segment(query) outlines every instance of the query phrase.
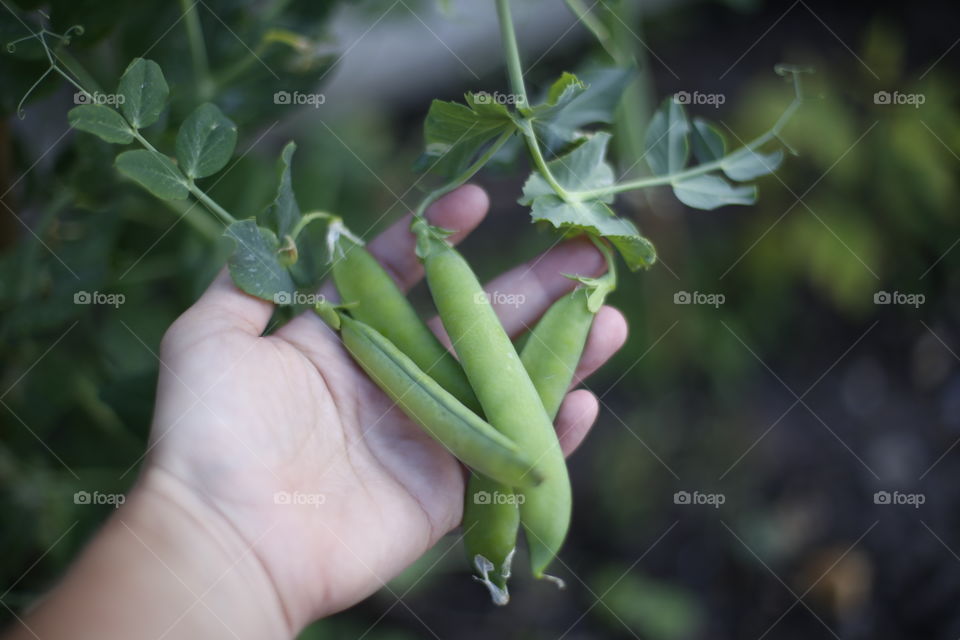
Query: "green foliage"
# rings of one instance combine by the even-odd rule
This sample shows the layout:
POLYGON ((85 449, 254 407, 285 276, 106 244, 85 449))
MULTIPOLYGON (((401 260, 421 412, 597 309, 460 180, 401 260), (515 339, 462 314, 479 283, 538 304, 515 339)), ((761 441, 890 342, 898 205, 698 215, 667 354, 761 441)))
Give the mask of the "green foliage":
POLYGON ((165 106, 169 93, 169 88, 158 64, 150 60, 136 58, 129 65, 120 80, 117 91, 123 99, 120 103, 120 109, 133 129, 139 129, 150 126, 156 122, 165 106))
POLYGON ((647 127, 646 134, 646 161, 655 175, 664 175, 679 172, 686 166, 690 151, 689 140, 690 127, 684 107, 673 98, 669 97, 665 99, 647 127))
POLYGON ((120 172, 138 183, 158 198, 166 200, 182 200, 187 198, 189 194, 189 187, 186 179, 171 159, 153 150, 139 149, 124 152, 118 155, 115 162, 116 167, 120 172))
POLYGON ((127 144, 134 140, 133 132, 122 116, 113 109, 103 105, 81 105, 72 109, 68 115, 68 121, 73 128, 96 135, 106 142, 116 144, 127 144))
POLYGON ((506 106, 493 101, 489 95, 477 94, 466 94, 466 104, 434 100, 428 112, 424 126, 425 150, 415 167, 419 170, 428 170, 442 177, 451 178, 463 172, 473 161, 483 148, 504 133, 512 131, 517 127, 506 106))
MULTIPOLYGON (((630 269, 650 266, 655 262, 656 256, 653 246, 648 240, 640 235, 633 223, 626 219, 617 217, 607 203, 612 202, 612 195, 605 195, 589 200, 566 201, 559 197, 541 174, 534 172, 528 179, 524 186, 520 204, 531 205, 531 215, 534 221, 545 221, 564 231, 580 231, 609 239, 621 253, 630 269)), ((614 183, 613 169, 604 159, 610 135, 601 131, 566 155, 549 162, 547 166, 559 185, 569 192, 586 191, 608 187, 614 183)))
POLYGON ((176 140, 176 155, 182 171, 190 179, 203 178, 218 172, 225 167, 235 150, 237 138, 237 129, 233 122, 224 116, 218 107, 211 103, 203 103, 183 123, 177 133, 176 140))
POLYGON ((620 100, 625 87, 633 78, 635 73, 631 68, 601 67, 581 73, 579 77, 566 72, 552 85, 544 102, 532 110, 533 124, 538 137, 547 149, 554 152, 581 136, 585 127, 598 124, 613 124, 613 114, 620 100))
POLYGON ((284 147, 278 162, 278 169, 279 183, 274 201, 264 214, 265 222, 282 237, 288 236, 302 216, 296 197, 293 192, 290 168, 293 154, 296 149, 296 143, 290 142, 284 147))
POLYGON ((296 287, 286 267, 279 259, 280 243, 275 233, 269 229, 257 226, 254 220, 248 219, 231 223, 225 235, 235 241, 236 246, 228 262, 231 275, 235 283, 244 291, 255 296, 280 303, 284 300, 283 294, 289 297, 296 287))

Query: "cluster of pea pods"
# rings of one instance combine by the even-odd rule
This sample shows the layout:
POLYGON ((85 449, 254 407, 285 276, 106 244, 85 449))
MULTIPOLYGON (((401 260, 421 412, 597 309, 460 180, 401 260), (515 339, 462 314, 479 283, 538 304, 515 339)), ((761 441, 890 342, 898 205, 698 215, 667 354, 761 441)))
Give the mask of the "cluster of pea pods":
POLYGON ((519 355, 465 258, 445 239, 450 233, 415 217, 412 227, 431 295, 457 358, 439 341, 378 261, 337 221, 331 225, 328 239, 333 255, 333 277, 343 305, 319 304, 316 311, 335 329, 339 330, 345 347, 374 382, 413 420, 471 470, 465 497, 463 532, 469 562, 497 605, 509 602, 507 584, 521 526, 524 531, 533 576, 563 582, 544 572, 561 547, 569 527, 572 503, 570 482, 553 421, 570 386, 594 318, 615 277, 613 269, 600 279, 581 278, 575 290, 555 302, 534 328, 519 355), (498 501, 477 497, 499 495, 498 501))

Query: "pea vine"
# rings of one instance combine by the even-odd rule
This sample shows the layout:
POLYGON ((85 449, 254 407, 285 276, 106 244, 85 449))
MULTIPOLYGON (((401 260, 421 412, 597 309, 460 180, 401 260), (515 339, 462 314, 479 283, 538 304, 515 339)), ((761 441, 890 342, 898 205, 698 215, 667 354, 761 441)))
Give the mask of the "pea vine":
MULTIPOLYGON (((792 81, 794 97, 771 129, 739 148, 729 151, 720 129, 701 117, 691 118, 674 96, 665 99, 646 128, 643 157, 652 175, 619 183, 607 156, 612 134, 602 128, 613 123, 613 112, 636 73, 629 67, 610 67, 591 73, 588 82, 571 73, 563 73, 536 102, 529 100, 508 0, 495 0, 513 105, 506 105, 484 92, 467 92, 463 103, 433 100, 424 123, 425 149, 414 168, 442 179, 442 185, 426 194, 414 210, 414 224, 426 226, 425 211, 431 203, 469 180, 495 158, 516 155, 524 145, 533 167, 518 202, 529 207, 533 222, 546 223, 561 234, 587 234, 605 248, 609 241, 631 270, 650 267, 656 262, 656 251, 631 220, 617 215, 610 206, 618 193, 668 185, 679 200, 690 207, 708 210, 731 204, 751 205, 757 199, 757 187, 750 182, 779 168, 789 147, 780 134, 803 100, 802 69, 781 65, 775 71, 792 81)), ((47 55, 49 68, 34 86, 55 72, 88 99, 67 114, 71 126, 117 146, 136 145, 115 155, 115 169, 162 201, 194 200, 225 226, 225 235, 236 243, 227 265, 236 284, 246 293, 282 304, 297 299, 290 294, 317 286, 299 260, 306 255, 316 262, 317 247, 302 240, 301 232, 311 223, 321 220, 330 226, 329 260, 335 259, 336 238, 344 235, 357 242, 337 216, 324 211, 303 212, 291 184, 290 169, 296 146, 292 141, 283 148, 278 161, 278 184, 274 198, 258 217, 238 220, 196 182, 222 172, 234 155, 238 137, 236 125, 212 102, 202 102, 181 123, 170 154, 158 149, 144 133, 160 119, 168 103, 169 87, 159 64, 148 59, 134 58, 118 81, 116 104, 99 104, 93 99, 96 88, 81 79, 90 77, 75 64, 64 65, 58 51, 84 32, 79 25, 61 36, 45 29, 32 34, 47 55)), ((576 1, 567 3, 607 49, 605 32, 576 1)), ((199 21, 188 20, 194 59, 203 62, 199 21)), ((199 65, 201 95, 210 95, 207 64, 199 65)), ((444 231, 430 227, 434 234, 444 235, 444 231)))

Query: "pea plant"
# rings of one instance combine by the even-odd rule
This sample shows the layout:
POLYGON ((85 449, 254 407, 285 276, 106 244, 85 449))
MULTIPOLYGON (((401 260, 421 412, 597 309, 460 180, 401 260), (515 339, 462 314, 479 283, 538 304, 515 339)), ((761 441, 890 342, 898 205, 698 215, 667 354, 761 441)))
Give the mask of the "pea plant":
MULTIPOLYGON (((532 575, 563 584, 545 572, 562 547, 571 517, 571 486, 552 422, 571 383, 595 315, 617 283, 617 253, 630 271, 649 268, 657 261, 654 247, 633 222, 611 208, 618 193, 668 186, 680 202, 697 210, 755 203, 758 191, 752 181, 779 168, 788 149, 779 134, 802 101, 801 69, 780 65, 775 71, 791 81, 794 95, 779 119, 763 134, 737 149, 729 149, 719 129, 701 117, 690 117, 678 99, 666 97, 647 126, 642 149, 649 175, 620 181, 608 159, 614 112, 635 71, 615 64, 591 73, 589 82, 565 72, 532 100, 526 86, 508 0, 495 0, 511 100, 500 100, 486 92, 467 92, 463 102, 433 101, 424 122, 424 150, 415 167, 440 182, 414 207, 412 228, 435 306, 456 350, 456 357, 439 342, 401 291, 340 217, 329 211, 302 210, 292 186, 291 167, 296 146, 290 141, 280 153, 275 196, 258 217, 238 218, 203 189, 203 180, 223 171, 235 153, 238 129, 210 96, 183 118, 174 138, 152 136, 149 129, 163 117, 171 94, 162 68, 150 59, 134 58, 119 79, 113 104, 103 104, 76 65, 65 66, 55 51, 79 33, 34 32, 50 63, 44 75, 58 74, 86 98, 67 115, 71 126, 122 148, 112 162, 117 171, 163 201, 191 201, 221 222, 235 247, 227 262, 235 284, 246 293, 287 307, 302 308, 303 295, 316 291, 315 265, 327 261, 342 302, 316 304, 315 311, 341 335, 345 347, 370 377, 407 415, 472 470, 465 497, 464 535, 469 563, 497 605, 509 602, 507 586, 520 529, 524 530, 532 575), (604 256, 609 268, 599 279, 570 273, 577 286, 544 314, 519 353, 503 329, 470 265, 447 241, 450 231, 432 225, 425 216, 430 204, 472 178, 493 160, 518 155, 524 148, 532 167, 517 202, 529 208, 531 220, 561 236, 587 235, 604 256), (314 223, 326 225, 325 247, 303 232, 314 223)), ((608 46, 590 16, 571 3, 581 21, 608 46)))

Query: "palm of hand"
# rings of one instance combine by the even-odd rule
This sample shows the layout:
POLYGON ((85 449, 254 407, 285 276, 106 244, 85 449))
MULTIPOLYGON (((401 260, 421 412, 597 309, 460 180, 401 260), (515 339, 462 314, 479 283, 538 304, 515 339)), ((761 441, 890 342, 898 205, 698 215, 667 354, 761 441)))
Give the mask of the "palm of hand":
MULTIPOLYGON (((265 569, 293 626, 353 604, 385 584, 460 522, 465 473, 455 458, 408 420, 352 361, 333 332, 312 314, 303 314, 269 336, 261 336, 273 310, 272 305, 239 292, 223 271, 202 297, 168 331, 161 349, 161 371, 148 468, 159 469, 199 500, 232 529, 265 569)), ((587 242, 561 246, 529 266, 517 268, 491 283, 491 290, 524 292, 534 303, 500 316, 511 335, 521 332, 572 284, 560 272, 592 273, 601 268, 602 258, 587 242)), ((401 221, 369 246, 409 288, 420 277, 406 223, 401 221)), ((601 309, 578 372, 581 379, 609 358, 625 339, 625 324, 617 311, 601 309)), ((487 208, 484 193, 467 187, 438 202, 431 214, 442 227, 468 229, 477 224, 487 208)), ((570 393, 557 420, 566 452, 575 447, 597 415, 597 400, 587 391, 570 393)))
MULTIPOLYGON (((163 360, 169 368, 157 406, 192 407, 180 415, 156 416, 156 463, 203 496, 253 545, 276 583, 289 585, 325 608, 339 609, 368 595, 420 555, 460 521, 464 474, 457 461, 413 424, 369 381, 325 327, 311 327, 310 344, 300 343, 302 325, 263 339, 240 332, 173 332, 164 346, 163 360), (336 592, 315 591, 320 573, 337 576, 336 592)), ((205 323, 196 319, 189 326, 204 327, 205 323)))

